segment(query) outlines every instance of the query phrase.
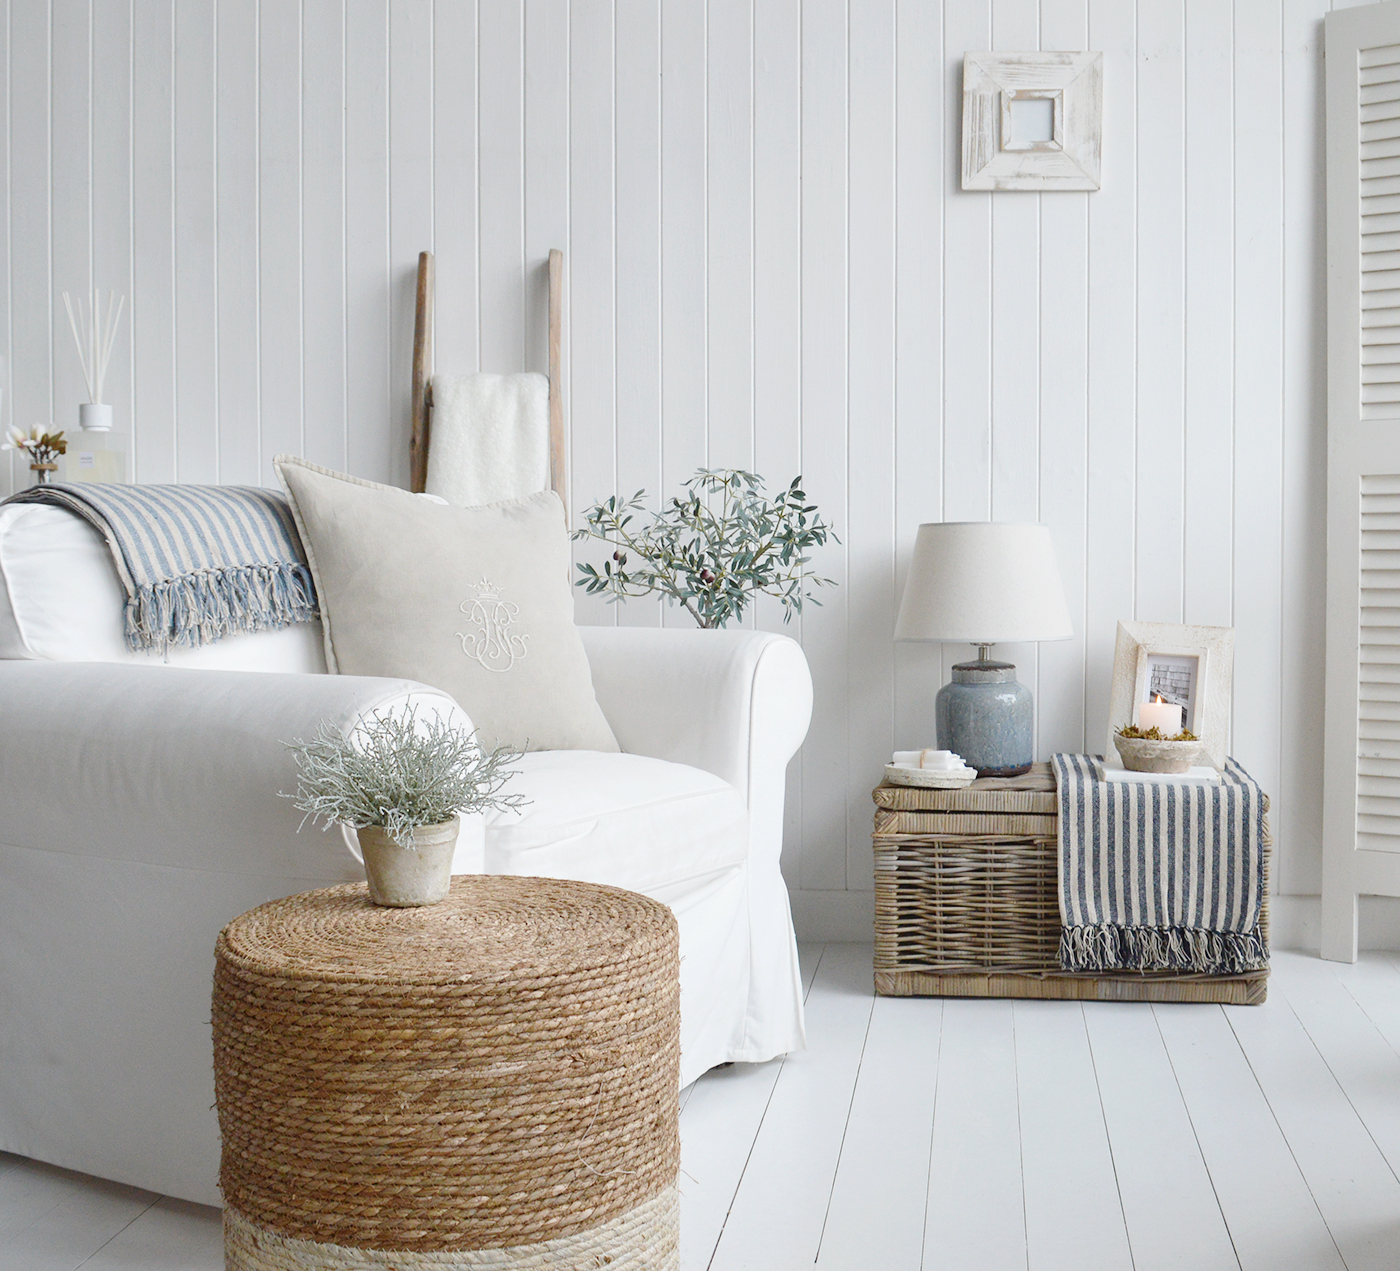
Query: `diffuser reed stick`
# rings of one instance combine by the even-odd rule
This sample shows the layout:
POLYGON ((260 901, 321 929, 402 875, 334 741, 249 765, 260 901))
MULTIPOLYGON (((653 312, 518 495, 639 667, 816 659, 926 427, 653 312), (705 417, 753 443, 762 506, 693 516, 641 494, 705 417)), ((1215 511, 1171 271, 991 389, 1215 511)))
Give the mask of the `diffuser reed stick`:
POLYGON ((68 292, 62 292, 63 299, 75 340, 91 404, 102 403, 103 387, 115 336, 124 307, 125 297, 118 299, 113 291, 109 291, 105 314, 102 308, 100 289, 94 289, 88 298, 79 298, 76 313, 68 292))

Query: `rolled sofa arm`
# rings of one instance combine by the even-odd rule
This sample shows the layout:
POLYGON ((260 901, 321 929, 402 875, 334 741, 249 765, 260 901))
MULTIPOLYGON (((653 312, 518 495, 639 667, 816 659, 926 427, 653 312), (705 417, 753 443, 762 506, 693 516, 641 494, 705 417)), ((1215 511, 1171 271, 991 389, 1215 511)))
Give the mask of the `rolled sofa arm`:
POLYGON ((755 843, 780 844, 785 768, 805 737, 812 711, 812 679, 801 646, 787 637, 766 632, 656 628, 581 627, 598 700, 623 750, 686 764, 713 773, 738 788, 748 802, 755 843))
POLYGON ((122 664, 0 661, 0 838, 12 846, 223 872, 353 881, 361 871, 343 835, 316 831, 280 792, 296 790, 294 758, 282 743, 312 736, 324 719, 347 731, 372 712, 415 706, 421 717, 439 713, 470 729, 471 723, 449 695, 411 681, 388 678, 202 670, 122 664))

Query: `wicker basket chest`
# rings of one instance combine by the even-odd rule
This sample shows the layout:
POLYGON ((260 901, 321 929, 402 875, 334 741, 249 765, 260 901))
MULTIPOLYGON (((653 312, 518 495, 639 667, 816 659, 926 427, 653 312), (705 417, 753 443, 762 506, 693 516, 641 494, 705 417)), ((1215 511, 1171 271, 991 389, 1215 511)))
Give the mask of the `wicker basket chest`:
MULTIPOLYGON (((1071 974, 1058 969, 1059 914, 1057 888, 1057 797, 1050 764, 1038 764, 1022 777, 978 780, 961 790, 934 790, 883 784, 874 791, 875 927, 875 990, 882 994, 1257 1004, 1266 1000, 1267 969, 1230 977, 1168 973, 1071 974)), ((1269 934, 1267 885, 1259 921, 1264 935, 1269 934)), ((1265 878, 1270 867, 1266 818, 1265 878)))

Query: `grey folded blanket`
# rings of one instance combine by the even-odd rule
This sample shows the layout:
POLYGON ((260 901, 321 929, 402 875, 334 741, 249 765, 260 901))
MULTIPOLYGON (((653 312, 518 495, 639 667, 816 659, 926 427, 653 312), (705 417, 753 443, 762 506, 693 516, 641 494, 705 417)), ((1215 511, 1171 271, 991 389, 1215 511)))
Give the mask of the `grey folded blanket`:
POLYGON ((231 633, 270 630, 312 620, 319 615, 314 584, 288 504, 281 492, 251 487, 184 485, 93 484, 37 485, 5 501, 53 504, 68 509, 92 523, 106 540, 126 593, 125 638, 130 649, 164 651, 173 646, 194 647, 211 643, 231 633))
POLYGON ((1059 795, 1059 893, 1061 916, 1060 964, 1065 970, 1095 972, 1130 970, 1234 975, 1268 966, 1268 947, 1258 925, 1264 889, 1265 797, 1259 785, 1231 758, 1218 784, 1173 784, 1102 779, 1102 772, 1089 755, 1057 754, 1052 759, 1059 795))

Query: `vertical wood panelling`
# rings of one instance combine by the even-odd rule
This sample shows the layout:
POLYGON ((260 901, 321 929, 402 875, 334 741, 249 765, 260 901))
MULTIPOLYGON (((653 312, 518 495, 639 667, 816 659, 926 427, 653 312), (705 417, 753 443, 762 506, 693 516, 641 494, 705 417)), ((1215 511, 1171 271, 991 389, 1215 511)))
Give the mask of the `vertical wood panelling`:
POLYGON ((302 64, 300 5, 280 0, 260 0, 258 20, 258 154, 259 240, 258 251, 260 430, 259 476, 261 484, 276 484, 271 463, 278 453, 303 453, 303 387, 301 74, 302 64))
MULTIPOLYGON (((482 316, 479 327, 480 369, 508 372, 525 370, 523 265, 524 261, 523 153, 524 141, 523 94, 524 50, 523 7, 519 4, 485 3, 478 7, 478 159, 479 231, 478 284, 482 316)), ((598 121, 603 129, 609 129, 611 120, 598 121)))
MULTIPOLYGON (((615 54, 616 133, 614 187, 616 275, 615 298, 616 488, 627 495, 644 488, 655 501, 661 495, 661 321, 661 12, 658 0, 622 0, 616 7, 615 54)), ((614 615, 619 624, 656 626, 662 617, 660 601, 640 601, 615 608, 614 615)))
POLYGON ((1278 639, 1282 604, 1283 320, 1283 137, 1278 125, 1278 104, 1282 97, 1281 0, 1236 0, 1235 25, 1252 34, 1234 46, 1234 322, 1233 585, 1232 610, 1237 648, 1245 651, 1234 669, 1233 753, 1252 755, 1251 772, 1269 792, 1280 789, 1280 760, 1277 743, 1282 722, 1279 693, 1282 664, 1278 639))
MULTIPOLYGON (((8 156, 12 191, 26 192, 12 197, 10 207, 10 311, 12 316, 10 386, 12 420, 21 428, 53 419, 52 360, 53 309, 50 282, 50 219, 49 124, 50 95, 49 14, 45 6, 17 2, 10 11, 10 75, 8 156)), ((22 461, 16 461, 15 484, 27 487, 32 477, 22 461)))
POLYGON ((259 248, 258 185, 258 13, 252 5, 221 3, 217 8, 216 112, 217 320, 217 378, 216 385, 219 479, 229 484, 260 483, 258 254, 259 248))
POLYGON ((395 450, 394 407, 407 411, 407 393, 395 393, 391 387, 389 357, 391 329, 389 234, 389 32, 386 0, 346 6, 346 187, 347 451, 349 470, 372 479, 386 479, 391 473, 395 450))
MULTIPOLYGON (((1098 738, 1086 738, 1085 720, 1086 648, 1086 612, 1087 456, 1089 210, 1092 193, 1069 193, 1041 199, 1040 306, 1040 518, 1051 528, 1075 635, 1070 640, 1040 644, 1036 716, 1039 755, 1101 744, 1098 738)), ((1041 11, 1041 47, 1066 51, 1088 47, 1088 0, 1044 0, 1041 11)))
MULTIPOLYGON (((1234 409, 1233 393, 1235 316, 1234 251, 1237 217, 1233 176, 1235 95, 1232 56, 1232 12, 1223 6, 1192 2, 1186 9, 1185 247, 1191 262, 1185 305, 1186 498, 1184 518, 1185 554, 1183 622, 1225 626, 1232 624, 1234 409)), ((1267 310, 1259 310, 1255 320, 1264 321, 1267 310)))
POLYGON ((303 411, 306 458, 335 469, 346 466, 345 249, 344 222, 345 192, 344 107, 345 31, 341 0, 302 0, 302 235, 303 411))
POLYGON ((1103 147, 1105 156, 1113 156, 1111 171, 1106 160, 1104 185, 1088 202, 1088 390, 1086 468, 1085 634, 1087 654, 1085 689, 1085 744, 1096 754, 1108 727, 1108 700, 1117 620, 1132 612, 1134 592, 1134 492, 1136 459, 1132 421, 1135 400, 1136 192, 1130 177, 1136 164, 1135 13, 1131 7, 1108 0, 1089 0, 1089 47, 1104 51, 1104 95, 1119 104, 1104 113, 1103 147))
MULTIPOLYGON (((479 369, 479 307, 477 282, 478 194, 477 167, 477 6, 469 0, 438 0, 433 9, 432 239, 421 244, 418 250, 434 250, 436 275, 435 364, 437 371, 454 374, 470 373, 479 369)), ((560 66, 550 66, 551 71, 564 83, 560 66)), ((541 5, 531 4, 528 12, 537 14, 541 5)), ((562 120, 568 112, 555 109, 562 120)), ((562 156, 552 156, 561 165, 562 156)))
POLYGON ((1325 209, 1318 193, 1324 172, 1322 0, 1285 0, 1283 17, 1282 170, 1283 253, 1282 552, 1282 613, 1277 639, 1281 657, 1280 781, 1273 808, 1281 851, 1277 888, 1284 893, 1318 893, 1321 882, 1322 732, 1323 714, 1326 476, 1326 415, 1325 310, 1325 209))
POLYGON ((753 468, 753 105, 753 0, 708 0, 706 7, 706 48, 720 55, 706 57, 706 356, 707 458, 712 467, 753 468))
POLYGON ((175 256, 173 206, 173 64, 174 10, 172 4, 137 4, 133 5, 131 144, 133 174, 132 181, 133 294, 131 299, 135 386, 134 478, 142 482, 172 482, 178 475, 178 439, 175 427, 175 256))
MULTIPOLYGON (((614 125, 615 91, 614 66, 615 30, 611 6, 576 6, 571 10, 569 66, 569 196, 570 216, 568 308, 569 312, 571 451, 575 511, 597 496, 591 492, 616 490, 616 346, 614 125)), ((616 611, 600 597, 577 597, 576 610, 580 620, 612 624, 616 611)))
POLYGON ((87 0, 55 0, 52 6, 51 199, 52 262, 50 274, 52 314, 53 424, 69 431, 77 429, 76 402, 89 400, 61 292, 68 291, 73 299, 86 295, 91 285, 90 186, 90 15, 87 0))
POLYGON ((895 0, 853 0, 850 9, 848 392, 847 594, 846 691, 851 704, 846 782, 847 810, 847 887, 862 890, 874 886, 869 816, 863 797, 879 781, 894 732, 893 634, 896 599, 894 590, 895 324, 895 0))
MULTIPOLYGON (((848 521, 848 329, 848 10, 839 0, 810 0, 802 6, 802 287, 800 316, 802 335, 802 434, 806 492, 846 528, 848 521)), ((829 545, 822 557, 823 571, 840 585, 803 617, 803 641, 811 666, 816 694, 811 729, 823 742, 804 751, 799 886, 816 890, 842 890, 848 885, 846 866, 850 720, 846 676, 847 568, 849 545, 829 545)), ((858 889, 868 880, 850 879, 858 889)))
MULTIPOLYGON (((1328 0, 805 0, 355 0, 8 0, 6 21, 7 208, 0 351, 10 358, 0 419, 73 426, 82 385, 57 292, 114 287, 131 297, 107 387, 143 481, 270 481, 272 454, 286 448, 379 481, 406 479, 407 380, 417 251, 438 255, 438 368, 449 371, 544 369, 547 250, 566 249, 565 386, 574 510, 617 490, 665 497, 702 464, 753 466, 775 483, 798 473, 842 537, 816 563, 840 584, 788 629, 768 601, 748 621, 802 638, 818 690, 812 731, 790 778, 784 874, 815 897, 807 911, 857 914, 870 881, 868 790, 889 747, 931 742, 933 694, 967 647, 893 646, 892 623, 918 523, 938 519, 1042 520, 1052 527, 1076 633, 1070 642, 1002 648, 1036 691, 1039 751, 1103 744, 1115 623, 1121 619, 1234 623, 1237 657, 1233 751, 1274 793, 1279 887, 1293 893, 1317 888, 1323 492, 1320 28, 1328 0), (965 193, 960 189, 961 67, 965 51, 1038 47, 1105 52, 1104 185, 1098 193, 965 193)), ((581 621, 690 624, 679 610, 578 600, 581 621)), ((0 493, 30 476, 6 454, 0 493)))
MULTIPOLYGON (((434 227, 433 114, 433 82, 434 12, 431 0, 390 0, 388 10, 389 73, 388 84, 389 339, 389 428, 380 430, 388 449, 381 479, 407 485, 407 452, 410 423, 409 396, 393 389, 409 382, 416 298, 416 266, 419 253, 431 245, 434 227)), ((519 38, 506 47, 493 48, 486 58, 518 56, 519 38)), ((481 275, 481 259, 477 259, 478 279, 481 275)))
POLYGON ((219 478, 217 414, 217 303, 216 136, 215 13, 211 5, 183 0, 175 9, 174 199, 175 207, 175 421, 179 459, 178 479, 187 482, 216 482, 219 478))
MULTIPOLYGON (((671 491, 706 463, 706 216, 706 35, 704 6, 685 0, 662 0, 661 7, 661 203, 662 475, 664 490, 671 491)), ((667 622, 690 621, 669 606, 665 615, 667 622)))
MULTIPOLYGON (((919 0, 898 0, 896 11, 896 153, 895 261, 896 277, 894 421, 896 571, 895 600, 901 595, 919 523, 941 520, 944 425, 942 335, 943 254, 946 168, 954 151, 949 149, 942 14, 936 7, 919 0)), ((940 646, 902 642, 894 647, 894 742, 901 749, 923 744, 928 736, 943 665, 940 646)))
POLYGON ((1136 339, 1137 385, 1135 442, 1139 459, 1136 474, 1136 612, 1141 621, 1182 622, 1185 423, 1184 396, 1184 299, 1186 286, 1184 132, 1186 105, 1184 79, 1184 0, 1139 0, 1136 74, 1139 111, 1137 140, 1142 153, 1158 156, 1158 161, 1137 165, 1137 270, 1136 339))

